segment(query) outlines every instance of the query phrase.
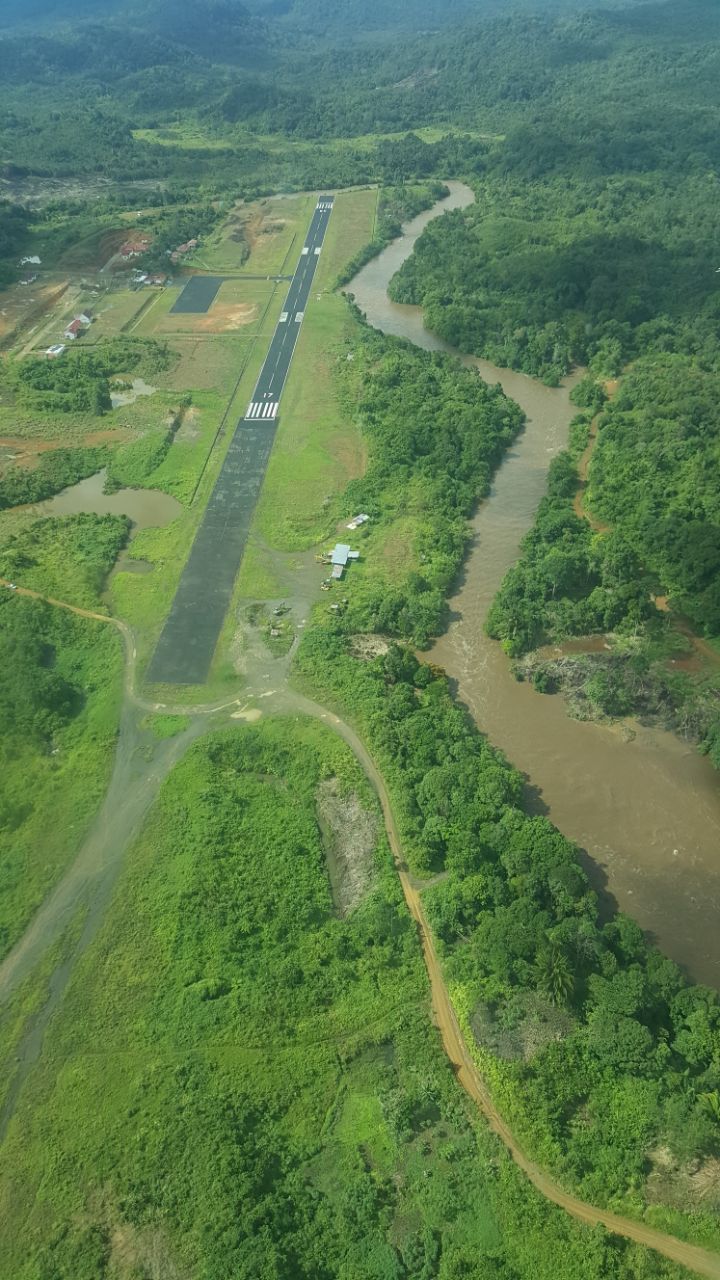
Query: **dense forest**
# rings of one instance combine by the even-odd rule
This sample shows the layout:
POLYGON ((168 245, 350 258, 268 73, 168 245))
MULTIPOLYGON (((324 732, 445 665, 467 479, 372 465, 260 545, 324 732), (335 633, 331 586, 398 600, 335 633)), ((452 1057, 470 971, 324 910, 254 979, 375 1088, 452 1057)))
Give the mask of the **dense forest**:
POLYGON ((507 574, 487 620, 490 634, 503 641, 508 653, 518 657, 548 641, 561 642, 573 636, 612 633, 614 646, 610 656, 535 661, 520 666, 541 690, 567 689, 579 714, 618 717, 634 712, 677 729, 700 744, 720 766, 720 691, 715 673, 695 678, 672 667, 672 657, 683 654, 688 642, 672 620, 677 614, 702 636, 719 636, 720 528, 718 374, 701 361, 678 355, 669 357, 645 357, 634 364, 608 403, 602 385, 588 377, 573 391, 574 398, 588 409, 574 424, 572 449, 555 460, 534 527, 524 540, 521 557, 507 574), (598 410, 586 485, 582 484, 576 463, 588 436, 591 413, 598 410))
MULTIPOLYGON (((422 489, 427 452, 419 434, 411 446, 398 435, 397 414, 377 412, 394 380, 399 395, 424 386, 425 414, 432 414, 432 380, 443 372, 459 384, 444 386, 447 410, 461 420, 459 393, 463 378, 474 379, 443 356, 422 352, 371 333, 363 338, 373 356, 374 380, 361 365, 357 376, 368 383, 358 410, 370 446, 369 480, 380 470, 384 485, 374 507, 373 557, 391 540, 399 517, 420 505, 424 518, 413 527, 413 556, 389 584, 362 564, 346 611, 321 613, 301 645, 297 666, 305 687, 323 702, 340 708, 365 736, 391 789, 411 872, 438 879, 423 895, 441 949, 456 1007, 505 1108, 540 1159, 592 1200, 625 1204, 631 1213, 658 1201, 681 1207, 679 1168, 712 1164, 720 1144, 717 1045, 720 1005, 716 992, 690 985, 677 966, 649 946, 638 926, 623 916, 603 917, 574 847, 542 816, 529 816, 524 807, 523 778, 491 747, 453 700, 445 673, 418 660, 409 649, 394 646, 371 660, 356 649, 357 630, 364 627, 406 637, 417 592, 431 601, 434 567, 429 547, 449 556, 442 568, 451 571, 453 511, 462 505, 467 477, 462 466, 442 474, 443 500, 431 489, 422 489), (373 591, 406 602, 401 610, 379 614, 373 591)), ((632 547, 617 539, 604 571, 618 610, 630 613, 638 592, 621 584, 624 565, 632 562, 632 547)), ((577 520, 552 511, 556 496, 567 495, 571 460, 562 456, 555 465, 547 508, 547 523, 577 520)), ((500 392, 493 405, 477 404, 476 441, 492 440, 488 409, 502 422, 500 392)), ((544 583, 563 571, 562 559, 549 551, 546 571, 532 561, 526 572, 544 583)), ((587 435, 587 418, 574 429, 576 449, 587 435)), ((352 484, 347 502, 374 492, 352 484)), ((704 1227, 712 1229, 713 1191, 704 1227)))

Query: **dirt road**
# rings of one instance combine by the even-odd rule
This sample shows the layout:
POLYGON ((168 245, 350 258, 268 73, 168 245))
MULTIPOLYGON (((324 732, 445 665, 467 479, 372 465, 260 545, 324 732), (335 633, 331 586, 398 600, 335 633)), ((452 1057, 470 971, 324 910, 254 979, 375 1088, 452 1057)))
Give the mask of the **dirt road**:
POLYGON ((324 722, 342 737, 352 749, 377 793, 381 804, 388 838, 407 906, 418 927, 430 984, 434 1020, 440 1032, 444 1050, 452 1065, 459 1083, 484 1115, 491 1129, 500 1138, 514 1161, 543 1196, 586 1224, 604 1226, 608 1231, 653 1249, 677 1263, 713 1280, 720 1280, 720 1255, 690 1244, 638 1222, 596 1207, 565 1191, 527 1157, 495 1106, 488 1089, 469 1052, 446 987, 419 892, 414 886, 403 858, 399 834, 384 781, 362 741, 349 725, 310 700, 298 697, 298 708, 324 722))
MULTIPOLYGON (((366 747, 353 728, 327 709, 298 693, 285 688, 269 695, 268 711, 308 715, 325 724, 345 741, 357 758, 380 801, 388 840, 408 909, 418 928, 431 991, 433 1018, 441 1036, 443 1047, 459 1082, 521 1170, 544 1197, 587 1225, 602 1225, 608 1231, 652 1249, 709 1280, 720 1280, 720 1255, 588 1203, 564 1190, 527 1156, 492 1101, 489 1090, 469 1052, 450 999, 420 895, 403 858, 401 843, 386 784, 366 747)), ((125 832, 109 831, 121 804, 127 808, 127 795, 132 793, 127 773, 132 757, 121 751, 105 805, 81 854, 0 969, 0 993, 7 995, 49 945, 46 928, 57 937, 58 917, 66 922, 78 904, 78 890, 96 875, 99 891, 90 908, 84 934, 73 961, 94 936, 100 924, 126 848, 162 779, 202 730, 203 717, 223 708, 184 708, 184 713, 193 716, 193 725, 169 747, 124 824, 125 832), (114 851, 110 866, 105 863, 103 853, 111 843, 114 851)), ((122 633, 131 664, 126 675, 126 689, 130 695, 136 646, 130 628, 118 620, 16 586, 17 593, 114 626, 122 633)), ((65 990, 73 966, 66 965, 48 1008, 43 1011, 40 1027, 32 1028, 27 1059, 20 1073, 23 1080, 42 1049, 42 1031, 65 990)), ((20 1079, 12 1089, 12 1104, 19 1093, 20 1079)), ((6 1108, 1 1129, 6 1127, 11 1115, 6 1108)), ((238 698, 226 707, 239 707, 238 698)), ((7 580, 0 579, 0 586, 9 586, 7 580)))

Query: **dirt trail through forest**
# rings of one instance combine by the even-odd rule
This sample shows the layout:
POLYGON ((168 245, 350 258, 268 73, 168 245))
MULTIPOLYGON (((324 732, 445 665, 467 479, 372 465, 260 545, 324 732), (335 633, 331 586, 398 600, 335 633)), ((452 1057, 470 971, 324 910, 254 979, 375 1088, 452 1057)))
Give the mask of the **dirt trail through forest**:
POLYGON ((656 1250, 670 1259, 712 1280, 720 1279, 720 1256, 612 1212, 600 1209, 565 1191, 527 1157, 512 1132, 495 1106, 487 1086, 471 1056, 451 1003, 419 892, 414 886, 403 857, 400 838, 385 783, 372 758, 357 734, 340 718, 307 699, 296 696, 297 709, 322 721, 337 732, 352 749, 377 793, 381 804, 388 838, 407 906, 419 929, 425 963, 430 983, 434 1021, 440 1032, 444 1050, 452 1065, 459 1082, 483 1114, 492 1130, 501 1140, 514 1161, 543 1196, 586 1224, 604 1226, 608 1231, 656 1250))
MULTIPOLYGON (((601 1225, 612 1233, 653 1249, 677 1263, 711 1280, 720 1280, 720 1256, 645 1225, 590 1204, 564 1190, 536 1164, 529 1159, 494 1104, 488 1088, 467 1047, 444 980, 420 894, 404 860, 400 837, 384 780, 359 735, 338 716, 300 694, 286 688, 276 692, 271 710, 308 715, 322 722, 341 737, 352 750, 379 797, 390 847, 408 909, 418 928, 431 990, 433 1018, 441 1036, 443 1047, 458 1080, 518 1166, 546 1199, 588 1225, 601 1225)), ((41 1052, 44 1029, 61 1000, 78 957, 95 935, 101 922, 125 850, 138 826, 139 811, 118 842, 118 832, 112 832, 116 847, 112 870, 101 879, 101 889, 92 905, 81 942, 70 962, 64 965, 47 1006, 31 1028, 21 1049, 21 1065, 11 1091, 11 1105, 0 1118, 0 1138, 7 1127, 22 1084, 41 1052)), ((7 994, 53 940, 45 930, 56 903, 62 903, 65 923, 78 900, 72 885, 85 860, 81 855, 32 922, 20 942, 0 968, 0 994, 7 994)), ((116 627, 124 637, 129 663, 126 673, 126 691, 130 701, 160 710, 159 705, 139 703, 132 691, 136 647, 130 628, 119 620, 15 586, 17 593, 116 627)), ((184 713, 194 717, 191 729, 174 743, 168 757, 150 780, 141 810, 145 812, 161 781, 199 732, 202 717, 222 708, 184 708, 184 713)), ((114 776, 97 828, 89 843, 108 841, 113 818, 112 791, 127 795, 127 788, 114 776)), ((239 698, 226 706, 239 706, 239 698)), ((0 579, 0 585, 9 586, 8 580, 0 579)), ((58 936, 56 927, 47 932, 58 936)))

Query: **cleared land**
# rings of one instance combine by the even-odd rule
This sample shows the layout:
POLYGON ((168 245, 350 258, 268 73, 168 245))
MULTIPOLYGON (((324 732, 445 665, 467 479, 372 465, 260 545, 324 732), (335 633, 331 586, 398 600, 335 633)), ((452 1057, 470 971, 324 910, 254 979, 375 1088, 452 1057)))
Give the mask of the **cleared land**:
POLYGON ((249 204, 241 203, 235 206, 225 223, 215 231, 193 256, 190 262, 206 270, 248 274, 271 275, 293 270, 292 255, 310 219, 315 198, 309 194, 285 198, 270 198, 249 204))

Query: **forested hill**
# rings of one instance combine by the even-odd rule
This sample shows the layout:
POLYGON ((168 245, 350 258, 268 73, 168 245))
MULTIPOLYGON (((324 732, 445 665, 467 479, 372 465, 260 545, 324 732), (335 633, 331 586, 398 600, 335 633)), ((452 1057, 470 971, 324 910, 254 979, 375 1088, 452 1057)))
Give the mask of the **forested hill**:
MULTIPOLYGON (((129 0, 4 0, 0 14, 0 29, 36 22, 47 25, 80 19, 101 20, 109 16, 126 16, 143 26, 167 25, 168 32, 176 33, 178 27, 198 27, 202 21, 211 31, 231 19, 235 11, 244 7, 272 23, 307 30, 316 35, 342 32, 345 37, 398 30, 413 31, 450 26, 464 21, 506 14, 510 11, 561 12, 593 7, 593 0, 365 0, 361 5, 355 0, 243 0, 183 0, 180 4, 167 0, 149 0, 144 4, 129 0)), ((647 0, 605 0, 604 8, 641 4, 647 0)))

